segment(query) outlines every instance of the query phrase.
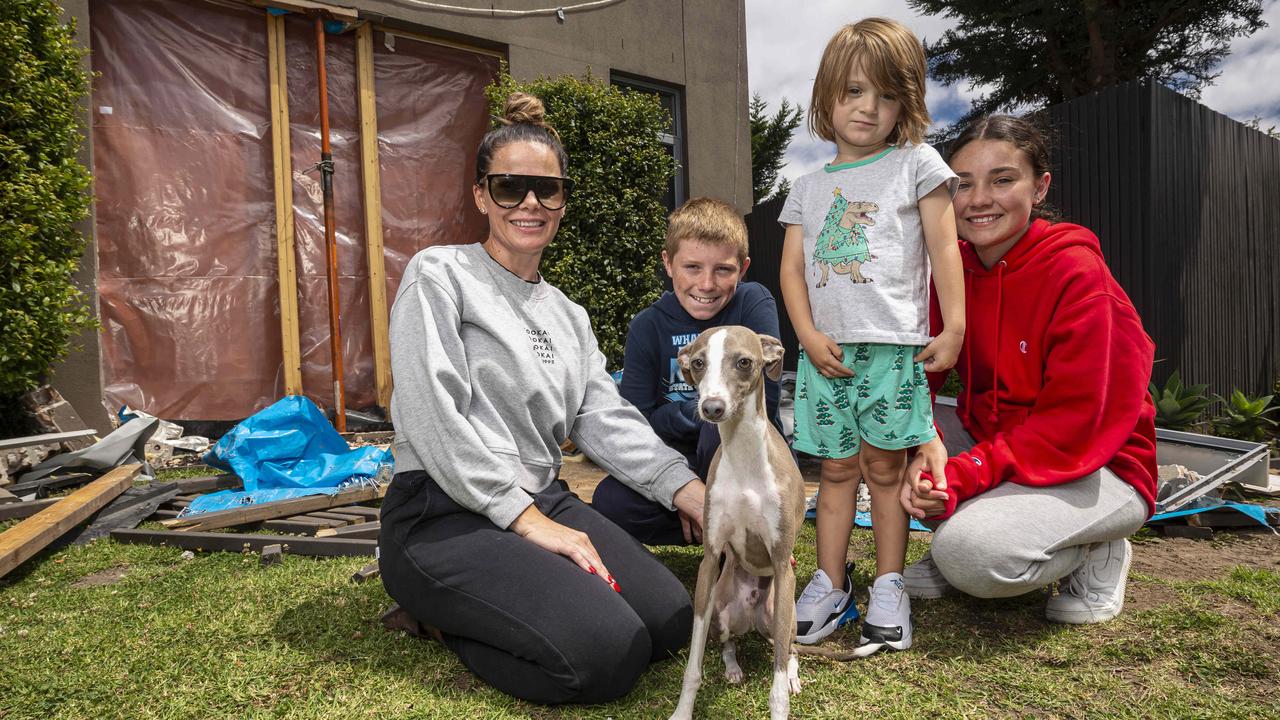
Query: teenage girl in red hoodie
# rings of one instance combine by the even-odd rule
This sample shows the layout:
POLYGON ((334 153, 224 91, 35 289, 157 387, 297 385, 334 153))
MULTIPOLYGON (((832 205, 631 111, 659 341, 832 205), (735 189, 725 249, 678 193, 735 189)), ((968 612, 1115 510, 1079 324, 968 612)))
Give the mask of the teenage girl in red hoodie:
MULTIPOLYGON (((904 572, 908 594, 919 598, 936 597, 953 588, 981 597, 1010 597, 1061 581, 1045 612, 1050 620, 1069 623, 1102 622, 1121 612, 1131 552, 1127 539, 1153 512, 1156 476, 1154 409, 1147 391, 1154 349, 1135 309, 1106 266, 1095 234, 1077 224, 1048 222, 1039 208, 1050 185, 1048 154, 1043 138, 1030 123, 1008 116, 990 116, 969 126, 952 144, 950 164, 961 180, 954 202, 965 272, 967 332, 956 368, 965 386, 957 410, 961 437, 971 449, 949 458, 940 438, 922 447, 907 470, 902 502, 912 516, 939 521, 928 556, 904 572)), ((935 391, 944 377, 930 377, 935 391)))

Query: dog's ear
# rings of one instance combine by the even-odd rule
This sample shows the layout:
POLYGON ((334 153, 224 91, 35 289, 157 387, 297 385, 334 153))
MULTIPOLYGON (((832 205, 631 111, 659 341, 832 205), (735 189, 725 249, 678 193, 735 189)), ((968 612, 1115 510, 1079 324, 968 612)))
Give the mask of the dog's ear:
POLYGON ((780 379, 782 372, 782 361, 784 354, 784 349, 780 340, 769 335, 758 334, 762 347, 762 359, 765 365, 764 373, 767 377, 775 381, 780 379))

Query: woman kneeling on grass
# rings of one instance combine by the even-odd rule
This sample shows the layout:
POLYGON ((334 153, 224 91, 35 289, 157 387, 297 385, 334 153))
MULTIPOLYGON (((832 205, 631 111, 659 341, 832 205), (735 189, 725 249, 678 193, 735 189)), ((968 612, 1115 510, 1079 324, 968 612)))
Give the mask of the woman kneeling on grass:
MULTIPOLYGON (((938 521, 929 554, 904 572, 906 589, 913 598, 937 597, 953 588, 978 597, 1011 597, 1060 581, 1045 610, 1049 621, 1090 624, 1111 619, 1121 611, 1132 550, 1126 538, 1141 527, 1154 508, 1156 466, 1154 407, 1147 391, 1154 348, 1132 303, 1110 273, 1095 235, 1081 226, 1047 221, 1039 208, 1051 182, 1043 136, 1028 122, 1003 115, 975 121, 952 143, 950 165, 960 178, 954 201, 965 272, 967 332, 956 368, 965 386, 956 410, 971 449, 949 459, 940 438, 923 447, 907 470, 901 500, 910 514, 938 521)), ((930 377, 935 390, 944 378, 930 377)))
POLYGON ((518 698, 545 703, 611 701, 628 693, 650 662, 670 656, 689 640, 692 614, 690 596, 675 576, 630 535, 580 501, 558 477, 561 444, 569 438, 592 459, 645 497, 701 521, 704 487, 680 456, 657 437, 640 413, 617 394, 585 312, 539 275, 540 256, 556 234, 572 184, 564 176, 568 159, 537 98, 517 92, 508 99, 504 124, 486 134, 478 151, 474 201, 489 223, 488 238, 480 244, 431 247, 418 253, 407 267, 391 313, 390 338, 395 386, 391 410, 396 432, 396 474, 382 505, 381 568, 386 591, 421 624, 428 625, 480 679, 518 698))

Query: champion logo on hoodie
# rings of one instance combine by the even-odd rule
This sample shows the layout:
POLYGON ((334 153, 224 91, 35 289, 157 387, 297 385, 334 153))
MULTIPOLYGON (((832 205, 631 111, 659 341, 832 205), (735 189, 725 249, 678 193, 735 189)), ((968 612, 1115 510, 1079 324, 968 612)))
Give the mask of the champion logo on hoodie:
POLYGON ((1021 353, 1026 354, 1028 351, 1028 344, 1026 340, 1021 340, 1018 347, 1021 353))

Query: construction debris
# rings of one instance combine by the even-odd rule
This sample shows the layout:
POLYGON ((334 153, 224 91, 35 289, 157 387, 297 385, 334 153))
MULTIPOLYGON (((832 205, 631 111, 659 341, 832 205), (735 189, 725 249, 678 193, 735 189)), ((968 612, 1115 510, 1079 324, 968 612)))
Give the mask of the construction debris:
POLYGON ((260 565, 264 567, 279 564, 283 561, 283 546, 278 543, 264 546, 261 551, 260 565))
POLYGON ((53 542, 125 491, 140 472, 142 466, 134 464, 119 467, 23 521, 0 535, 0 578, 53 542))
POLYGON ((168 528, 189 531, 203 531, 230 527, 295 515, 310 513, 340 506, 383 498, 387 489, 386 485, 356 487, 350 490, 344 490, 332 495, 311 495, 285 500, 250 505, 242 507, 164 520, 161 524, 168 528))
POLYGON ((261 552, 266 546, 280 543, 288 554, 331 557, 348 556, 374 556, 378 542, 373 540, 336 538, 292 537, 282 542, 280 537, 270 535, 188 531, 129 529, 111 531, 111 537, 118 542, 164 546, 200 551, 261 552))

